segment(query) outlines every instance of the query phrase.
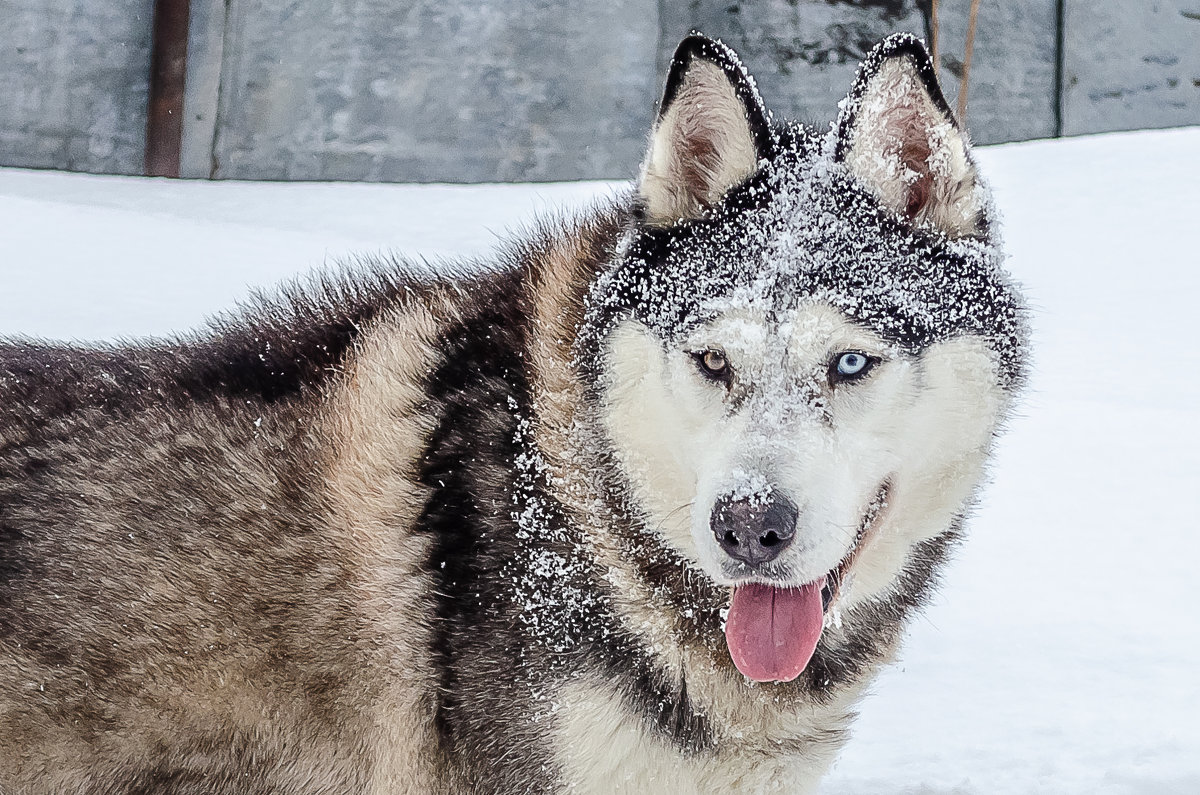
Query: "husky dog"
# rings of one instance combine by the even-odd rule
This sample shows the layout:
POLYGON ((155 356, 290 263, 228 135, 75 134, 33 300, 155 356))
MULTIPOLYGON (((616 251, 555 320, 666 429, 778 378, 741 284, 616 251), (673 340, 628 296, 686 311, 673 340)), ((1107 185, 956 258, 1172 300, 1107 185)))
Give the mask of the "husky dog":
POLYGON ((998 428, 1023 377, 1023 306, 1002 267, 988 195, 920 42, 900 34, 872 51, 829 133, 773 121, 734 52, 704 36, 687 37, 674 58, 641 176, 629 195, 507 247, 492 270, 423 279, 391 264, 291 289, 171 343, 84 348, 11 341, 0 355, 0 793, 126 793, 799 792, 812 790, 845 739, 857 698, 890 655, 961 528, 998 428))

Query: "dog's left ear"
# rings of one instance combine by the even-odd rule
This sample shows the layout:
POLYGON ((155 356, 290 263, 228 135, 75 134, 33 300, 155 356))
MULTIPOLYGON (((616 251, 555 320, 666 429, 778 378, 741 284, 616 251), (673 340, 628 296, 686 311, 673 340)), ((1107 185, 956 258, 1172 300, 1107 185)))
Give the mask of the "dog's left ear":
POLYGON ((695 33, 683 40, 675 52, 638 187, 639 199, 646 223, 659 226, 700 216, 705 209, 719 202, 727 191, 754 173, 762 160, 774 152, 775 135, 758 91, 735 53, 720 42, 695 33))
POLYGON ((844 162, 854 176, 868 186, 885 206, 914 223, 933 227, 953 238, 986 234, 987 226, 984 203, 966 135, 962 132, 940 89, 930 57, 921 42, 909 34, 894 34, 876 46, 862 63, 855 85, 843 106, 837 125, 835 158, 844 162))

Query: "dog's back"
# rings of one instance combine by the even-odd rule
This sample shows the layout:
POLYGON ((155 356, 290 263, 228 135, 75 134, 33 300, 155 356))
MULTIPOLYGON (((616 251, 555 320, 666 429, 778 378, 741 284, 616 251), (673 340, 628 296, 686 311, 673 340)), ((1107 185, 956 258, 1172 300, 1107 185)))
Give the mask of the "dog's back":
POLYGON ((436 761, 429 739, 433 671, 429 659, 425 541, 406 532, 424 503, 415 468, 430 425, 423 390, 443 328, 458 312, 443 287, 380 278, 367 287, 329 290, 318 301, 284 300, 223 324, 209 336, 169 345, 92 350, 11 343, 0 350, 0 774, 0 792, 189 791, 201 780, 205 791, 351 792, 373 783, 426 789, 436 761))

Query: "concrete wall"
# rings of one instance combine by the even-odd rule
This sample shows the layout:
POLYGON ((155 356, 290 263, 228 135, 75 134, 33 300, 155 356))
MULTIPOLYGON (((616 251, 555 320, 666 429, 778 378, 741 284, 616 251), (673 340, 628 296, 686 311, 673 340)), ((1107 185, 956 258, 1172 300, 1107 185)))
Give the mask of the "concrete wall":
MULTIPOLYGON (((664 71, 674 45, 690 28, 723 38, 741 52, 756 77, 769 106, 783 115, 824 125, 833 119, 838 103, 852 83, 859 61, 875 43, 892 31, 907 31, 926 37, 929 3, 912 0, 859 0, 853 4, 823 0, 694 0, 662 3, 659 69, 664 71)), ((981 4, 971 70, 967 123, 976 143, 991 143, 1054 136, 1056 128, 1056 0, 992 0, 981 4)), ((940 0, 938 20, 943 82, 948 99, 955 103, 962 72, 970 0, 940 0)))
POLYGON ((153 0, 0 0, 0 165, 130 174, 142 173, 143 167, 153 0))
MULTIPOLYGON (((548 180, 631 176, 637 169, 669 56, 680 37, 695 28, 722 38, 744 55, 770 106, 782 115, 824 125, 831 120, 862 56, 879 38, 897 29, 926 34, 928 0, 407 0, 192 0, 182 164, 185 177, 437 181, 548 180)), ((1117 129, 1200 124, 1200 0, 982 0, 965 119, 976 142, 986 143, 1117 129)), ((0 82, 7 94, 0 104, 0 164, 122 173, 141 172, 153 0, 0 0, 0 82)), ((943 83, 953 104, 961 74, 969 0, 939 0, 939 36, 943 83)))
POLYGON ((1068 135, 1119 130, 1165 127, 1200 124, 1200 0, 1065 0, 1063 54, 1062 133, 1068 135))
MULTIPOLYGON (((966 125, 976 143, 984 144, 1052 137, 1057 133, 1057 54, 1056 0, 984 0, 980 5, 969 77, 966 125)), ((968 22, 969 0, 941 0, 939 12, 939 46, 940 74, 947 99, 955 106, 960 88, 968 22)))
POLYGON ((740 53, 757 82, 767 104, 778 115, 825 126, 835 118, 839 101, 846 95, 854 79, 859 62, 876 43, 891 32, 906 31, 925 37, 925 18, 913 0, 872 0, 854 5, 813 0, 691 0, 687 2, 663 2, 658 69, 664 75, 672 53, 681 38, 693 29, 722 39, 740 53))
POLYGON ((657 0, 607 0, 595 3, 524 0, 485 3, 438 0, 328 0, 307 3, 230 0, 214 150, 215 177, 265 179, 442 180, 558 180, 625 173, 638 156, 652 116, 657 38, 657 0))

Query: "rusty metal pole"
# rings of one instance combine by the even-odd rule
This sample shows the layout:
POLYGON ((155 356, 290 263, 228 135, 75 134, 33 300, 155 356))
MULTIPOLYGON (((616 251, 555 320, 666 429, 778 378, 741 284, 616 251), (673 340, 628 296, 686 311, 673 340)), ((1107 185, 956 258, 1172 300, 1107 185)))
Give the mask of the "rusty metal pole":
POLYGON ((189 15, 189 0, 156 0, 154 14, 152 56, 149 93, 145 155, 145 174, 150 176, 178 177, 180 172, 189 15))
POLYGON ((972 0, 970 7, 960 87, 957 100, 957 116, 959 123, 965 127, 968 102, 969 79, 974 47, 977 18, 981 0, 972 0))

